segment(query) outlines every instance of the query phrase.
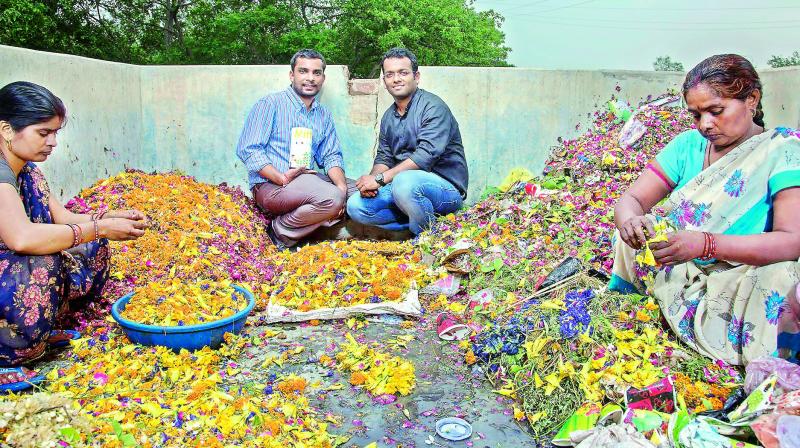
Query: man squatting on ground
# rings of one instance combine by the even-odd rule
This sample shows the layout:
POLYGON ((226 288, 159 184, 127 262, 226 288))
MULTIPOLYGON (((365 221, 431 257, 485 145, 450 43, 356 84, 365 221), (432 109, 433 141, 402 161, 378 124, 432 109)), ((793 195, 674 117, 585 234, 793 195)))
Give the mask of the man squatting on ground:
POLYGON ((347 205, 348 215, 355 221, 393 231, 410 230, 415 236, 430 226, 437 216, 454 212, 460 208, 467 194, 468 171, 458 124, 447 105, 438 96, 417 87, 420 77, 417 60, 413 53, 403 48, 392 48, 382 58, 383 82, 395 101, 383 115, 380 126, 379 145, 373 167, 369 174, 361 176, 355 183, 361 194, 350 196, 347 205))
POLYGON ((268 214, 274 217, 268 231, 270 237, 279 249, 290 247, 320 227, 334 225, 342 218, 347 197, 356 191, 354 183, 345 177, 341 147, 330 111, 318 101, 317 96, 324 83, 326 62, 318 51, 303 49, 294 54, 290 62, 291 70, 289 74, 291 84, 287 89, 263 97, 254 105, 244 124, 235 153, 248 169, 248 178, 255 202, 268 214), (299 164, 289 156, 292 144, 299 146, 305 145, 316 163, 326 174, 317 173, 309 168, 310 159, 299 164))

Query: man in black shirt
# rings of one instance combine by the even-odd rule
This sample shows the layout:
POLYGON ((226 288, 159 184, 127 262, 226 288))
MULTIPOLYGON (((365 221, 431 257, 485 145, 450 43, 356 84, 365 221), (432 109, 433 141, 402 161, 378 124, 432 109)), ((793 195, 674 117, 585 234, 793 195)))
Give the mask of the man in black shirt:
POLYGON ((356 183, 361 195, 352 195, 347 202, 347 212, 352 219, 361 223, 395 231, 408 230, 417 235, 430 226, 436 215, 443 215, 457 211, 466 197, 468 172, 458 124, 448 107, 438 96, 417 87, 420 77, 416 56, 406 49, 393 48, 383 56, 382 65, 385 86, 394 99, 394 104, 387 109, 381 120, 378 151, 370 174, 361 176, 356 183))

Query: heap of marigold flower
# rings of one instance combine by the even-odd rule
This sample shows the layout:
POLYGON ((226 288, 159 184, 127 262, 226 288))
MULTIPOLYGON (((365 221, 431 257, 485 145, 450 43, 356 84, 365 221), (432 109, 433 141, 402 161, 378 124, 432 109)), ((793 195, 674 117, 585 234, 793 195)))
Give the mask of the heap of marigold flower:
POLYGON ((690 413, 696 413, 714 410, 719 410, 723 408, 725 402, 733 390, 725 385, 707 383, 702 381, 694 381, 686 375, 680 372, 675 374, 674 379, 675 389, 684 399, 686 405, 690 413))
POLYGON ((262 292, 269 293, 272 303, 304 311, 321 308, 344 307, 368 303, 401 301, 414 280, 420 287, 431 280, 431 275, 420 261, 422 255, 407 242, 335 241, 306 246, 294 253, 285 251, 274 256, 275 264, 282 269, 272 285, 262 284, 262 292))
POLYGON ((266 233, 265 220, 262 214, 240 190, 223 185, 215 186, 199 182, 193 178, 178 173, 148 174, 132 169, 99 182, 84 190, 66 205, 75 212, 84 213, 114 209, 138 209, 148 217, 151 226, 144 236, 134 241, 112 242, 111 278, 104 293, 111 301, 138 288, 145 287, 161 280, 174 278, 187 283, 228 280, 248 286, 270 283, 274 275, 274 267, 269 258, 275 251, 266 233))
POLYGON ((97 434, 113 434, 115 430, 107 422, 119 422, 120 430, 132 436, 140 447, 182 447, 189 446, 222 447, 234 442, 239 446, 281 448, 286 446, 331 447, 334 439, 327 433, 327 424, 317 419, 304 393, 306 383, 302 378, 292 377, 275 384, 260 384, 243 380, 231 383, 222 379, 239 376, 238 366, 229 359, 237 357, 245 344, 245 339, 226 334, 226 343, 217 351, 206 347, 197 351, 176 353, 164 347, 148 347, 132 344, 124 337, 111 332, 106 328, 98 328, 87 337, 74 342, 69 366, 48 373, 48 390, 75 399, 85 413, 90 414, 101 426, 92 431, 97 434))
POLYGON ((346 372, 351 372, 350 383, 355 386, 363 386, 372 394, 376 396, 387 394, 395 394, 408 395, 415 386, 416 382, 413 364, 401 358, 377 351, 357 342, 349 332, 346 336, 348 341, 336 355, 339 370, 346 372))

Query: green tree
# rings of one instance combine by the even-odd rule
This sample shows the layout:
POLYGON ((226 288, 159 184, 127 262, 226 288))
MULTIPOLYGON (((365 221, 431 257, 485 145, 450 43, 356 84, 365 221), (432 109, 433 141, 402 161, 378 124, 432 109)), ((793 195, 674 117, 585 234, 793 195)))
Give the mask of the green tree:
POLYGON ((423 65, 505 66, 509 48, 504 45, 505 35, 499 30, 503 17, 492 11, 476 12, 471 0, 94 0, 0 0, 0 44, 4 44, 130 63, 151 64, 283 64, 298 48, 313 47, 322 52, 331 64, 345 64, 357 77, 376 77, 380 71, 379 63, 381 54, 393 46, 405 46, 415 52, 423 65))
POLYGON ((286 64, 294 52, 301 48, 314 47, 326 53, 320 45, 324 43, 327 31, 323 25, 305 23, 295 9, 286 4, 243 4, 220 7, 219 2, 201 2, 190 11, 188 19, 190 25, 186 35, 186 45, 192 63, 205 64, 286 64))
POLYGON ((0 0, 0 44, 16 46, 46 51, 80 55, 101 59, 130 62, 132 55, 128 45, 120 45, 122 35, 100 1, 78 0, 52 0, 46 1, 0 0))
POLYGON ((766 62, 770 67, 775 68, 791 66, 800 66, 800 52, 794 51, 792 55, 788 57, 783 57, 774 55, 766 62))
POLYGON ((318 14, 331 18, 324 19, 332 31, 334 61, 347 65, 356 77, 376 77, 380 72, 380 58, 383 52, 394 46, 407 47, 416 54, 421 65, 492 66, 508 66, 506 61, 509 49, 504 45, 505 37, 499 28, 504 18, 493 11, 477 12, 470 3, 463 0, 339 0, 329 5, 318 14))
POLYGON ((654 71, 684 71, 683 63, 676 61, 672 61, 670 56, 658 56, 653 64, 654 71))

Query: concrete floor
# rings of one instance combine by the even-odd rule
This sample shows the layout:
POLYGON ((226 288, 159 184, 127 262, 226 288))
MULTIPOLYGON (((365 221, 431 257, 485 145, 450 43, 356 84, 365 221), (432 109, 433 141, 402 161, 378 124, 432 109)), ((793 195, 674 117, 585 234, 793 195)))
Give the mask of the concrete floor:
MULTIPOLYGON (((361 447, 376 441, 379 447, 538 447, 532 436, 526 430, 527 424, 514 421, 511 400, 491 392, 492 387, 479 368, 465 365, 462 352, 455 343, 440 340, 433 329, 435 324, 433 317, 425 315, 410 329, 404 329, 399 325, 402 320, 395 316, 370 317, 363 328, 351 329, 342 321, 323 321, 318 327, 307 324, 260 324, 257 316, 250 317, 241 335, 253 339, 267 332, 279 332, 276 336, 259 338, 261 342, 248 345, 236 362, 241 370, 237 375, 224 378, 233 393, 239 384, 264 383, 272 373, 279 377, 293 373, 303 376, 310 383, 305 393, 321 419, 330 412, 340 423, 328 426, 329 433, 348 437, 344 447, 361 447), (389 404, 376 403, 363 389, 349 386, 349 375, 321 365, 316 361, 323 353, 334 357, 349 331, 360 342, 378 342, 376 349, 404 358, 414 363, 417 383, 411 394, 389 404), (447 417, 461 417, 473 425, 473 436, 465 441, 452 442, 435 435, 435 421, 447 417), (297 351, 302 345, 303 351, 290 357, 279 367, 274 364, 263 368, 264 360, 287 351, 297 351), (400 335, 414 335, 405 349, 389 343, 400 335), (434 443, 426 443, 432 435, 434 443)), ((53 353, 36 364, 36 369, 44 373, 65 363, 62 351, 53 353)))
POLYGON ((347 434, 352 436, 344 445, 361 447, 375 441, 381 447, 415 447, 434 446, 457 447, 537 447, 535 441, 525 429, 526 424, 514 421, 511 401, 491 392, 491 387, 478 368, 467 366, 456 344, 440 340, 433 330, 433 321, 423 317, 415 328, 405 330, 399 326, 399 318, 378 318, 368 322, 364 328, 353 330, 340 321, 324 322, 320 326, 280 324, 267 326, 257 325, 249 326, 245 333, 249 335, 257 335, 265 330, 282 331, 286 338, 271 338, 262 347, 249 347, 241 364, 253 367, 255 376, 259 367, 268 356, 303 345, 306 349, 290 364, 286 363, 279 373, 295 372, 305 377, 313 384, 315 380, 320 380, 319 391, 338 384, 345 385, 344 389, 307 394, 321 414, 331 413, 342 418, 342 425, 329 427, 329 431, 338 435, 347 434), (348 377, 335 369, 327 369, 314 361, 322 354, 334 355, 348 331, 355 337, 380 343, 379 349, 412 361, 416 369, 417 385, 409 396, 398 398, 397 402, 389 404, 376 403, 366 392, 348 385, 348 377), (473 436, 465 441, 451 442, 435 435, 435 423, 439 418, 459 416, 473 425, 473 436), (388 345, 387 341, 406 334, 415 336, 406 349, 388 345), (425 444, 432 435, 436 444, 425 444), (408 418, 402 411, 408 410, 408 418))

